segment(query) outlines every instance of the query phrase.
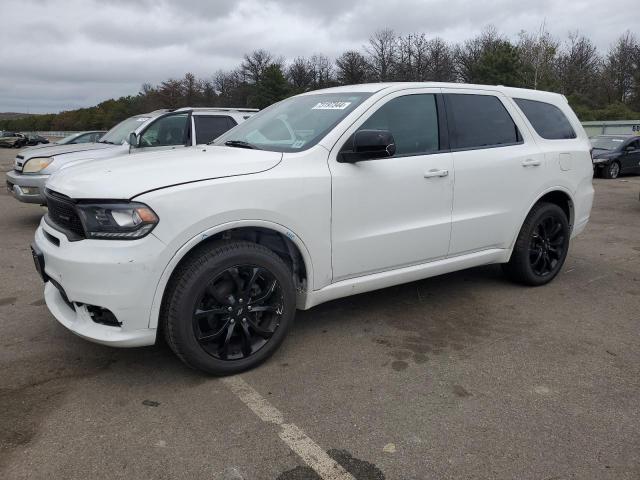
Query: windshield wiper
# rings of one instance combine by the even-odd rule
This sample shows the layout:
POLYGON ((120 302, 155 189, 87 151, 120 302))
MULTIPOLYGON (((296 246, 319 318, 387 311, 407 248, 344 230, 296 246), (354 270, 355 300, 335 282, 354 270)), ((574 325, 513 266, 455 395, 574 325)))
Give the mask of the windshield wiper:
POLYGON ((116 145, 116 144, 117 143, 108 141, 102 140, 101 140, 96 143, 103 143, 107 144, 116 145))
POLYGON ((240 140, 229 140, 224 143, 224 145, 232 147, 241 148, 252 149, 256 149, 261 150, 258 147, 248 142, 240 140))

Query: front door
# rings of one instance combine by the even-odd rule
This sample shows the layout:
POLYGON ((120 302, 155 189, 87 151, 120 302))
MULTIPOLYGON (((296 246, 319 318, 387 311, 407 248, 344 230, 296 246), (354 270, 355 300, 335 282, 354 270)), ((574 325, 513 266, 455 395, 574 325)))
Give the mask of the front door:
POLYGON ((628 144, 625 148, 621 157, 621 171, 624 173, 640 173, 640 139, 635 139, 628 144))
POLYGON ((143 152, 161 150, 169 150, 179 148, 183 148, 187 143, 190 136, 189 121, 189 113, 180 113, 172 114, 160 117, 152 123, 141 133, 138 144, 138 147, 131 152, 143 152))
POLYGON ((329 163, 332 177, 332 261, 334 281, 436 260, 446 256, 450 238, 453 177, 451 153, 442 145, 439 124, 437 95, 440 89, 413 89, 411 94, 397 92, 382 99, 348 130, 331 152, 329 163), (380 159, 360 161, 356 163, 338 163, 337 153, 350 144, 348 139, 359 129, 389 130, 395 139, 396 151, 393 156, 380 159))

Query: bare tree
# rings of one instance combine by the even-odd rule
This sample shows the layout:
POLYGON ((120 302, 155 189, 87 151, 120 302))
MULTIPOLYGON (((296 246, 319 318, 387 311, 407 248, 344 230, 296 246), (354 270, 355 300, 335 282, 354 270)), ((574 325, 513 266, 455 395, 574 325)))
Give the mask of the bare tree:
POLYGON ((630 31, 627 31, 618 38, 608 54, 603 66, 603 76, 610 87, 610 100, 616 102, 626 102, 631 98, 635 90, 638 72, 637 53, 640 46, 637 39, 630 31))
POLYGON ((393 30, 389 29, 377 30, 370 38, 369 43, 364 47, 368 57, 368 62, 371 67, 373 79, 380 82, 393 80, 394 76, 394 69, 398 54, 398 44, 396 36, 393 30))
POLYGON ((483 55, 497 45, 504 41, 504 40, 498 33, 494 26, 488 26, 482 31, 480 35, 457 46, 454 51, 457 79, 463 82, 470 83, 478 82, 478 70, 482 60, 483 55))
POLYGON ((560 92, 568 96, 572 95, 587 96, 593 93, 601 64, 601 59, 597 52, 596 48, 589 39, 574 32, 569 35, 569 42, 559 54, 557 62, 557 73, 560 83, 560 92))
POLYGON ((247 81, 254 84, 259 81, 266 68, 273 64, 277 64, 281 66, 283 62, 282 59, 277 59, 269 52, 262 49, 253 51, 251 54, 245 54, 242 62, 240 68, 242 72, 245 76, 247 81))
POLYGON ((310 61, 312 68, 314 78, 313 83, 313 88, 323 88, 328 87, 334 84, 334 72, 332 63, 328 57, 322 54, 315 54, 311 56, 310 61))
POLYGON ((524 31, 520 32, 517 47, 522 63, 522 83, 524 87, 536 89, 548 89, 552 88, 556 82, 555 77, 555 66, 560 43, 552 37, 546 29, 546 24, 543 22, 537 34, 531 34, 524 31))
POLYGON ((411 34, 397 39, 397 53, 395 61, 395 79, 402 81, 424 81, 428 79, 429 69, 428 57, 429 55, 429 42, 425 34, 411 34))
POLYGON ((366 81, 369 68, 365 57, 358 51, 351 50, 345 52, 339 57, 336 59, 337 75, 337 81, 341 84, 345 85, 362 83, 366 81))
POLYGON ((427 72, 426 80, 446 82, 454 82, 456 79, 456 70, 454 54, 452 48, 440 38, 434 38, 427 43, 427 72))
POLYGON ((302 57, 296 57, 286 71, 286 75, 288 80, 295 90, 300 91, 304 91, 310 88, 313 84, 315 80, 315 73, 313 65, 309 59, 302 57))

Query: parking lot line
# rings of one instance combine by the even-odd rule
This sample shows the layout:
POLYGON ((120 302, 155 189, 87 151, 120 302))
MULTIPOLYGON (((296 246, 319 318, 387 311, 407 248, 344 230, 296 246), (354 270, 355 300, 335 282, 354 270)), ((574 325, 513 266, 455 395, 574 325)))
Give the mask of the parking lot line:
POLYGON ((278 409, 273 406, 253 388, 238 376, 223 378, 223 383, 257 416, 266 423, 272 423, 279 426, 281 430, 278 434, 284 443, 324 480, 354 480, 356 479, 330 457, 324 450, 297 426, 291 423, 284 423, 284 416, 278 409))

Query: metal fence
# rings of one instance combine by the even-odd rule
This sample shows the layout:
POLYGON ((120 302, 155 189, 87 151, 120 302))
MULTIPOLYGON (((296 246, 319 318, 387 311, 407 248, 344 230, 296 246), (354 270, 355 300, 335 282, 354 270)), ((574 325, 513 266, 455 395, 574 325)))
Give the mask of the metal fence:
POLYGON ((581 122, 584 128, 589 137, 605 134, 631 134, 640 135, 640 120, 623 120, 621 121, 593 121, 581 122))
POLYGON ((79 133, 81 131, 38 131, 34 132, 23 132, 26 133, 31 134, 35 134, 49 138, 49 137, 54 138, 62 138, 75 133, 79 133))

